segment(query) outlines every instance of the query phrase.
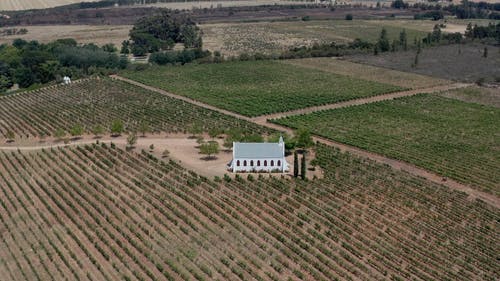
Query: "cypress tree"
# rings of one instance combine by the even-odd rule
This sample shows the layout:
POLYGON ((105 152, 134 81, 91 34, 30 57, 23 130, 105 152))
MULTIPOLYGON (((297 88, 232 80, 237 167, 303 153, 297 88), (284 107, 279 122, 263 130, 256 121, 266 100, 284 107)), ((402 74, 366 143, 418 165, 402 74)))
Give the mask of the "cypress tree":
POLYGON ((306 152, 304 152, 301 160, 301 177, 304 181, 306 178, 306 171, 307 173, 306 164, 306 152))
POLYGON ((299 170, 298 155, 296 150, 294 153, 294 177, 298 177, 299 170))

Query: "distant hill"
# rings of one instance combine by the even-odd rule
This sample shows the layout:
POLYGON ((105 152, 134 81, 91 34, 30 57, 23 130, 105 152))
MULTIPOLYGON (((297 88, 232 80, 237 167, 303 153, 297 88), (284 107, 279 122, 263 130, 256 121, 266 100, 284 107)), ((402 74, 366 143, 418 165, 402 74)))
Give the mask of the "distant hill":
MULTIPOLYGON (((16 10, 39 9, 54 7, 64 5, 72 4, 81 2, 84 0, 2 0, 0 3, 0 10, 9 11, 16 10)), ((96 2, 100 0, 85 0, 85 2, 96 2)))

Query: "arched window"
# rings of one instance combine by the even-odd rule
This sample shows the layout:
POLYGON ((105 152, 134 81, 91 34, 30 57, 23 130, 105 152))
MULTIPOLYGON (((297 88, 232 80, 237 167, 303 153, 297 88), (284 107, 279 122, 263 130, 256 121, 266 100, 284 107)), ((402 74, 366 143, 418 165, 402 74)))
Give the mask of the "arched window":
POLYGON ((257 161, 257 166, 260 166, 260 160, 257 161))
POLYGON ((237 160, 236 166, 238 166, 239 168, 240 164, 240 160, 237 160))
POLYGON ((274 160, 271 160, 270 165, 271 167, 274 166, 274 160))
POLYGON ((264 167, 267 167, 267 160, 264 160, 264 167))
POLYGON ((277 162, 277 166, 281 166, 281 161, 279 159, 277 162))
POLYGON ((243 162, 243 166, 246 167, 247 165, 247 161, 245 159, 243 162))
POLYGON ((254 161, 252 159, 250 162, 250 166, 254 166, 254 161))

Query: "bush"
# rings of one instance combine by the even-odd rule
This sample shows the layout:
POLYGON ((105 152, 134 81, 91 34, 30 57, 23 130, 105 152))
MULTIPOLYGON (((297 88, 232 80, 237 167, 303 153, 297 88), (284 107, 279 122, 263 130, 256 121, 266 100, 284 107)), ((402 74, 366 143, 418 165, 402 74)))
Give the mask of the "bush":
POLYGON ((345 20, 353 20, 353 15, 352 14, 348 14, 345 16, 345 20))

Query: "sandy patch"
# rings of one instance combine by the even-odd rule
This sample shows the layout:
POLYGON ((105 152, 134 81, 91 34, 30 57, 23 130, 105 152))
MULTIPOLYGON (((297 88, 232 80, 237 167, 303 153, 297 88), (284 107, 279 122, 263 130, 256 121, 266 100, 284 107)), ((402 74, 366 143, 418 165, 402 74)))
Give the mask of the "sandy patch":
POLYGON ((80 43, 94 43, 98 45, 103 45, 109 43, 113 43, 119 48, 121 47, 121 43, 129 38, 129 32, 132 26, 126 25, 103 25, 99 26, 85 25, 49 25, 45 26, 15 26, 16 29, 26 28, 29 33, 22 35, 0 36, 0 44, 7 43, 12 43, 13 40, 19 38, 29 41, 36 40, 42 43, 47 43, 58 39, 69 38, 73 38, 80 43))
MULTIPOLYGON (((226 166, 232 159, 232 151, 226 149, 222 146, 224 139, 216 139, 220 146, 220 152, 214 157, 206 160, 206 155, 200 154, 196 139, 184 134, 155 134, 144 137, 139 137, 135 146, 134 150, 139 153, 143 150, 147 151, 156 157, 165 161, 173 160, 182 166, 199 174, 211 178, 217 176, 222 178, 226 173, 234 178, 235 174, 227 170, 226 166), (168 149, 169 155, 164 158, 163 152, 168 149), (155 146, 151 151, 150 145, 155 146)), ((65 143, 56 141, 53 139, 46 139, 42 141, 38 139, 31 139, 17 140, 11 143, 6 143, 4 139, 1 142, 0 150, 21 150, 26 152, 65 146, 72 145, 77 145, 92 144, 98 141, 102 143, 113 143, 124 149, 126 146, 126 135, 113 138, 108 136, 96 140, 92 135, 87 135, 78 140, 65 143)), ((311 180, 315 175, 318 179, 323 177, 323 173, 317 166, 316 169, 307 171, 307 177, 311 180)), ((284 175, 291 178, 293 174, 293 154, 286 157, 287 161, 290 165, 290 171, 284 175)), ((282 174, 278 173, 269 174, 267 173, 252 173, 256 178, 258 175, 269 176, 269 175, 278 176, 282 174)), ((308 163, 315 158, 314 152, 310 152, 307 156, 308 163)), ((242 173, 241 176, 246 178, 249 173, 242 173)), ((208 136, 204 136, 205 140, 211 140, 208 136)), ((307 167, 312 167, 309 163, 307 167)))
MULTIPOLYGON (((82 0, 2 0, 0 3, 0 10, 17 10, 36 9, 40 9, 53 7, 83 2, 82 0)), ((85 2, 96 2, 101 0, 85 0, 85 2)))

